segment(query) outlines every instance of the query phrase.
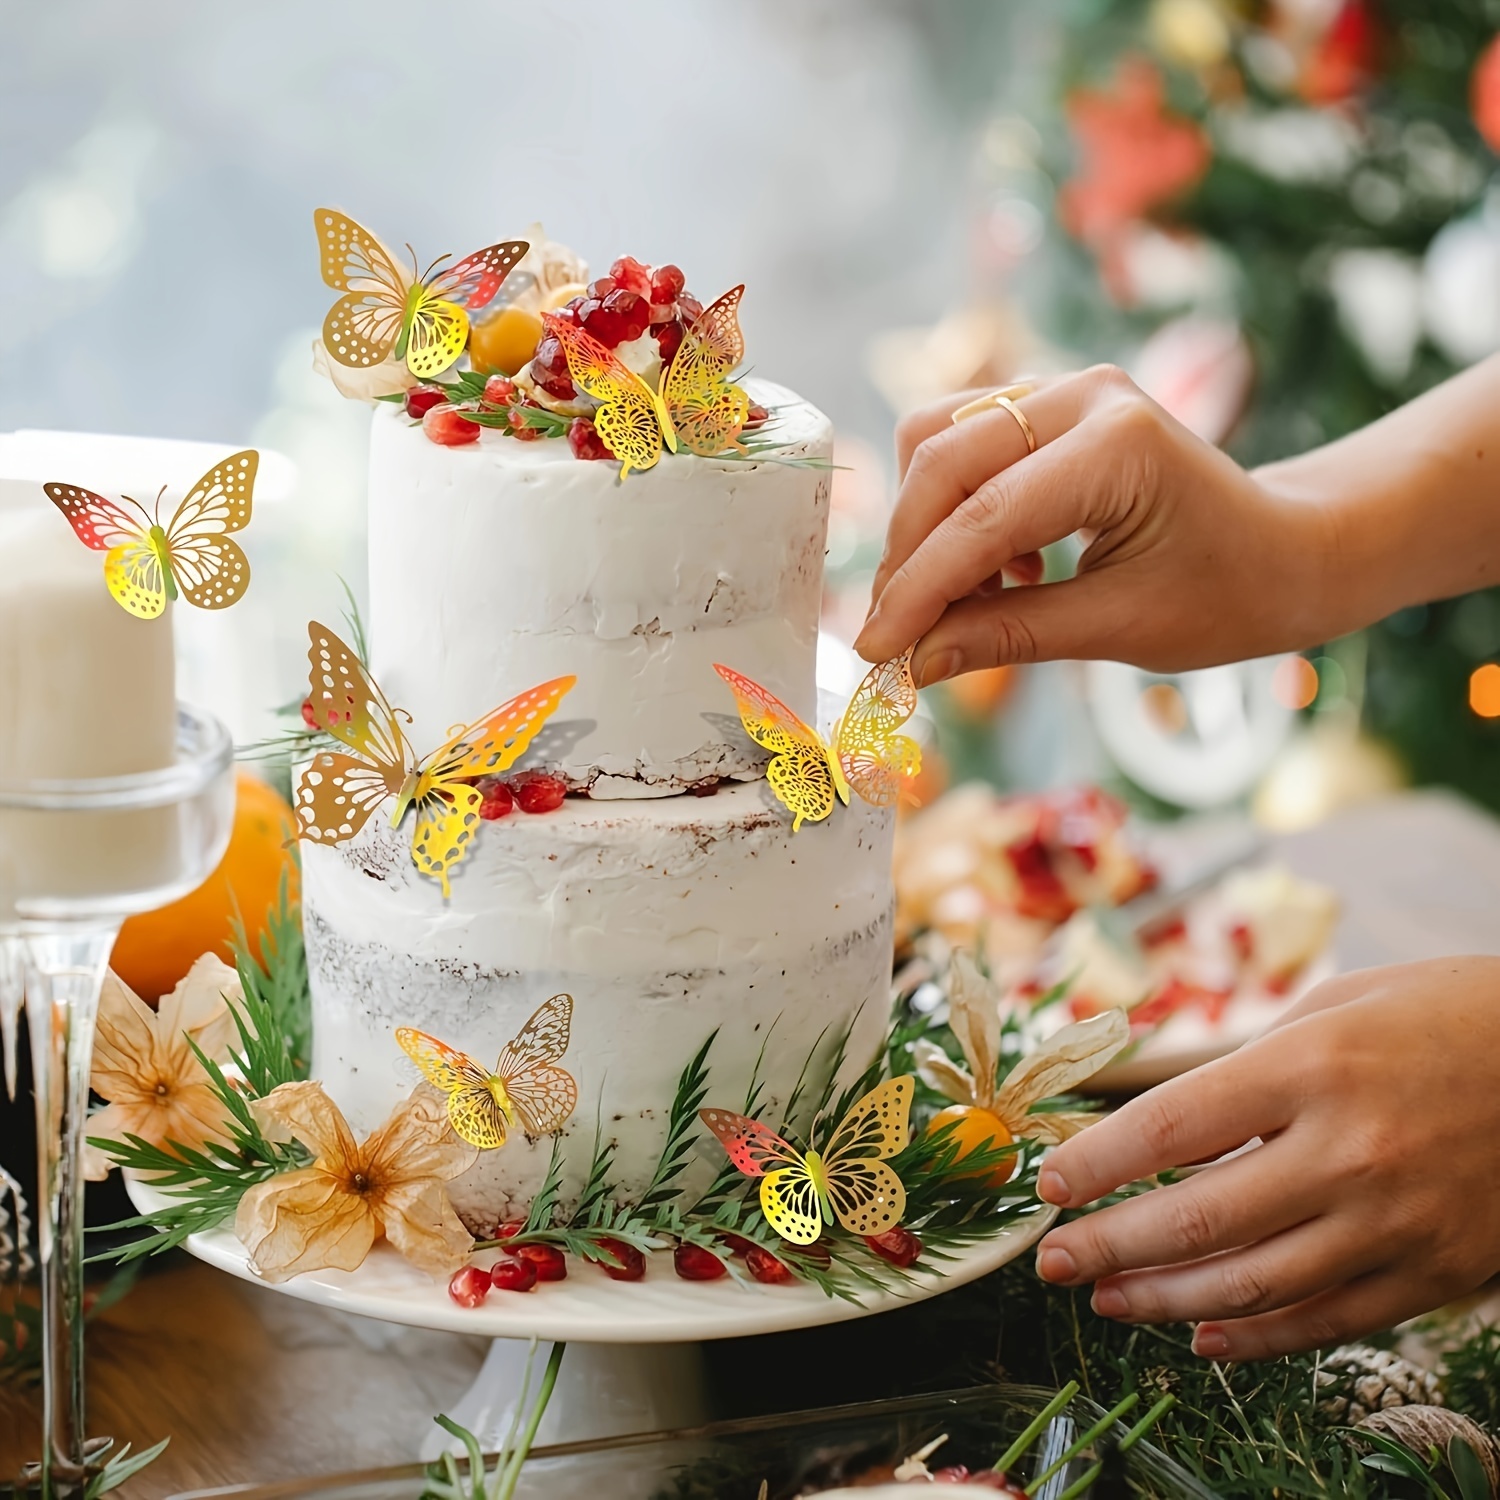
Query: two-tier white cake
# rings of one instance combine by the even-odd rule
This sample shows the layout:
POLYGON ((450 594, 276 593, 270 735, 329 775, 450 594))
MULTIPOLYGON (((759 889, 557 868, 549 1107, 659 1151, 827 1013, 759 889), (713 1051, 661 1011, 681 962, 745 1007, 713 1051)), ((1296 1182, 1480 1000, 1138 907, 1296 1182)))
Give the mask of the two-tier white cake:
MULTIPOLYGON (((439 447, 397 408, 377 411, 371 439, 369 514, 371 670, 392 702, 412 712, 411 740, 422 750, 519 691, 565 673, 578 680, 525 758, 560 775, 575 792, 557 811, 485 823, 452 878, 450 897, 411 864, 409 831, 378 817, 344 846, 304 846, 305 924, 315 1011, 315 1071, 358 1128, 373 1128, 417 1079, 393 1035, 403 1025, 427 1031, 490 1065, 542 1001, 561 991, 574 996, 572 1036, 563 1064, 577 1081, 579 1102, 565 1132, 590 1142, 597 1123, 617 1145, 617 1182, 625 1194, 644 1186, 665 1137, 665 1116, 680 1069, 712 1032, 715 1097, 736 1105, 760 1055, 771 1113, 786 1099, 811 1052, 851 1026, 850 1073, 871 1058, 885 1026, 892 942, 891 812, 859 801, 798 833, 763 779, 764 756, 745 736, 713 663, 724 662, 765 685, 811 722, 816 717, 815 653, 830 486, 826 465, 832 434, 825 416, 787 391, 762 385, 751 394, 774 411, 777 453, 760 462, 675 455, 621 482, 615 464, 576 460, 563 440, 520 442, 492 430, 464 447, 439 447)), ((476 1231, 522 1213, 544 1174, 551 1145, 517 1133, 452 1187, 455 1204, 476 1231)))

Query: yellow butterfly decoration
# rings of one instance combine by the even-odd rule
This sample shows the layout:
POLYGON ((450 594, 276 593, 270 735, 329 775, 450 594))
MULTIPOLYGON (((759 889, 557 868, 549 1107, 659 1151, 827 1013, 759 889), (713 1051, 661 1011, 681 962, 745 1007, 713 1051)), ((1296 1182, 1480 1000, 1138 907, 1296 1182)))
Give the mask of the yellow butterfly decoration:
POLYGON ((447 1095, 447 1111, 451 1125, 460 1138, 484 1151, 503 1146, 516 1123, 527 1136, 537 1137, 560 1130, 577 1104, 577 1086, 571 1075, 557 1065, 568 1047, 573 1001, 571 995, 559 994, 544 1002, 502 1051, 494 1070, 489 1070, 466 1054, 417 1029, 398 1028, 395 1039, 431 1083, 447 1095))
POLYGON ((553 315, 543 315, 547 330, 560 341, 574 385, 601 404, 593 419, 600 437, 621 462, 620 477, 656 466, 664 447, 674 453, 684 448, 704 458, 743 447, 738 438, 750 412, 747 393, 726 378, 744 359, 744 341, 737 317, 744 286, 733 288, 703 310, 687 330, 674 358, 663 373, 659 392, 624 364, 617 354, 581 328, 553 315))
POLYGON ((356 836, 377 806, 394 797, 393 827, 400 824, 410 806, 416 809, 411 856, 419 871, 440 881, 445 898, 450 894, 448 870, 462 859, 478 827, 482 797, 471 780, 507 770, 521 755, 577 679, 572 676, 557 678, 523 693, 452 736, 419 762, 401 726, 404 713, 391 707, 355 652, 325 626, 311 621, 309 715, 314 726, 343 743, 351 753, 322 751, 314 756, 299 778, 295 799, 300 837, 331 846, 356 836))
POLYGON ((762 1178, 758 1196, 764 1217, 779 1236, 794 1244, 812 1244, 835 1222, 854 1235, 879 1235, 898 1225, 906 1206, 906 1189, 886 1161, 904 1149, 909 1137, 909 1113, 914 1094, 914 1078, 904 1075, 883 1082, 855 1103, 834 1131, 825 1151, 799 1151, 764 1123, 730 1111, 702 1109, 699 1116, 720 1141, 734 1164, 746 1176, 762 1178))
POLYGON ((826 740, 765 688, 720 663, 714 668, 733 691, 744 728, 755 743, 773 752, 766 777, 778 799, 794 814, 793 832, 804 823, 827 819, 837 798, 848 806, 851 788, 869 803, 882 807, 896 803, 903 788, 920 771, 921 749, 913 739, 898 732, 915 710, 918 694, 910 672, 910 651, 872 668, 856 690, 848 706, 826 740))
POLYGON ((50 481, 42 487, 88 548, 106 552, 104 570, 107 589, 126 611, 142 619, 155 619, 180 595, 202 609, 222 609, 236 602, 248 587, 250 571, 244 552, 229 536, 250 524, 258 452, 244 449, 219 462, 193 485, 165 527, 160 520, 161 491, 151 512, 129 496, 120 504, 79 486, 50 481))
POLYGON ((315 209, 315 225, 320 240, 322 277, 326 285, 344 293, 325 316, 322 341, 333 360, 358 370, 381 364, 389 355, 404 361, 412 374, 427 381, 449 368, 464 351, 469 333, 469 313, 490 302, 509 273, 530 248, 526 241, 497 242, 440 270, 446 254, 420 273, 414 252, 409 275, 376 236, 336 209, 315 209))

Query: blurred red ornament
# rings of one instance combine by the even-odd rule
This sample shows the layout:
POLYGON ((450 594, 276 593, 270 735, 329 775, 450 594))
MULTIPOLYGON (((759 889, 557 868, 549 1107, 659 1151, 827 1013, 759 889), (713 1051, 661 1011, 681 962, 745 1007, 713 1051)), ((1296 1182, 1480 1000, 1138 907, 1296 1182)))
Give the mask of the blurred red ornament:
POLYGON ((1305 61, 1298 83, 1299 93, 1312 104, 1326 105, 1343 101, 1365 88, 1378 73, 1382 40, 1378 21, 1370 5, 1363 0, 1345 0, 1305 61))
POLYGON ((1138 57, 1122 60, 1110 90, 1079 89, 1066 100, 1066 114, 1082 160, 1078 173, 1062 187, 1057 205, 1063 226, 1076 237, 1096 246, 1106 245, 1117 232, 1196 185, 1207 170, 1213 154, 1207 134, 1197 123, 1166 110, 1162 75, 1149 61, 1138 57))
POLYGON ((1497 35, 1482 51, 1472 73, 1470 85, 1470 108, 1477 129, 1491 150, 1500 153, 1500 35, 1497 35))

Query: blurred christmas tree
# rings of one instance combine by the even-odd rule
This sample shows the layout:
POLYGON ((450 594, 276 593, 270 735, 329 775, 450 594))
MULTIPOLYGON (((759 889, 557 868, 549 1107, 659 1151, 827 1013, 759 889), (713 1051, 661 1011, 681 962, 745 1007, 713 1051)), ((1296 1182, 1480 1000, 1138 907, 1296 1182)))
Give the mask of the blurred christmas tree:
MULTIPOLYGON (((1249 465, 1291 455, 1361 426, 1500 346, 1500 4, 1476 0, 1284 0, 1252 5, 1223 0, 1076 0, 1066 11, 1060 60, 1065 132, 1036 155, 1058 187, 1053 214, 1062 232, 1049 266, 1049 331, 1077 351, 1116 358, 1128 349, 1136 376, 1182 419, 1249 465)), ((1368 730, 1392 742, 1419 781, 1444 781, 1499 809, 1500 805, 1500 588, 1395 615, 1370 630, 1362 705, 1368 730)))

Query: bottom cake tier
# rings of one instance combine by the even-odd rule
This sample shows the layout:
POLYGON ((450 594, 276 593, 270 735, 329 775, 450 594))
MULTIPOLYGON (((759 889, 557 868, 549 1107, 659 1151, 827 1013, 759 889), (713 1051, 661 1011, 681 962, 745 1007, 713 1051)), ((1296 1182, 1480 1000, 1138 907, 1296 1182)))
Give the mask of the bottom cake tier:
MULTIPOLYGON (((789 816, 762 781, 724 787, 715 795, 623 803, 570 799, 554 813, 486 823, 453 878, 450 898, 410 863, 410 824, 395 830, 375 819, 347 845, 304 849, 304 916, 314 1015, 314 1071, 357 1129, 370 1130, 422 1080, 394 1038, 397 1027, 418 1028, 490 1067, 540 1004, 558 992, 574 997, 570 1039, 560 1065, 576 1080, 578 1104, 564 1127, 564 1199, 577 1192, 597 1130, 616 1146, 612 1178, 625 1198, 645 1189, 663 1144, 675 1085, 685 1064, 714 1032, 707 1103, 740 1110, 758 1059, 767 1119, 776 1120, 812 1056, 814 1083, 847 1032, 845 1078, 852 1078, 874 1057, 886 1025, 892 950, 891 812, 858 802, 793 835, 789 816)), ((450 1187, 456 1208, 477 1234, 522 1214, 544 1178, 552 1141, 527 1139, 519 1129, 450 1187)))

